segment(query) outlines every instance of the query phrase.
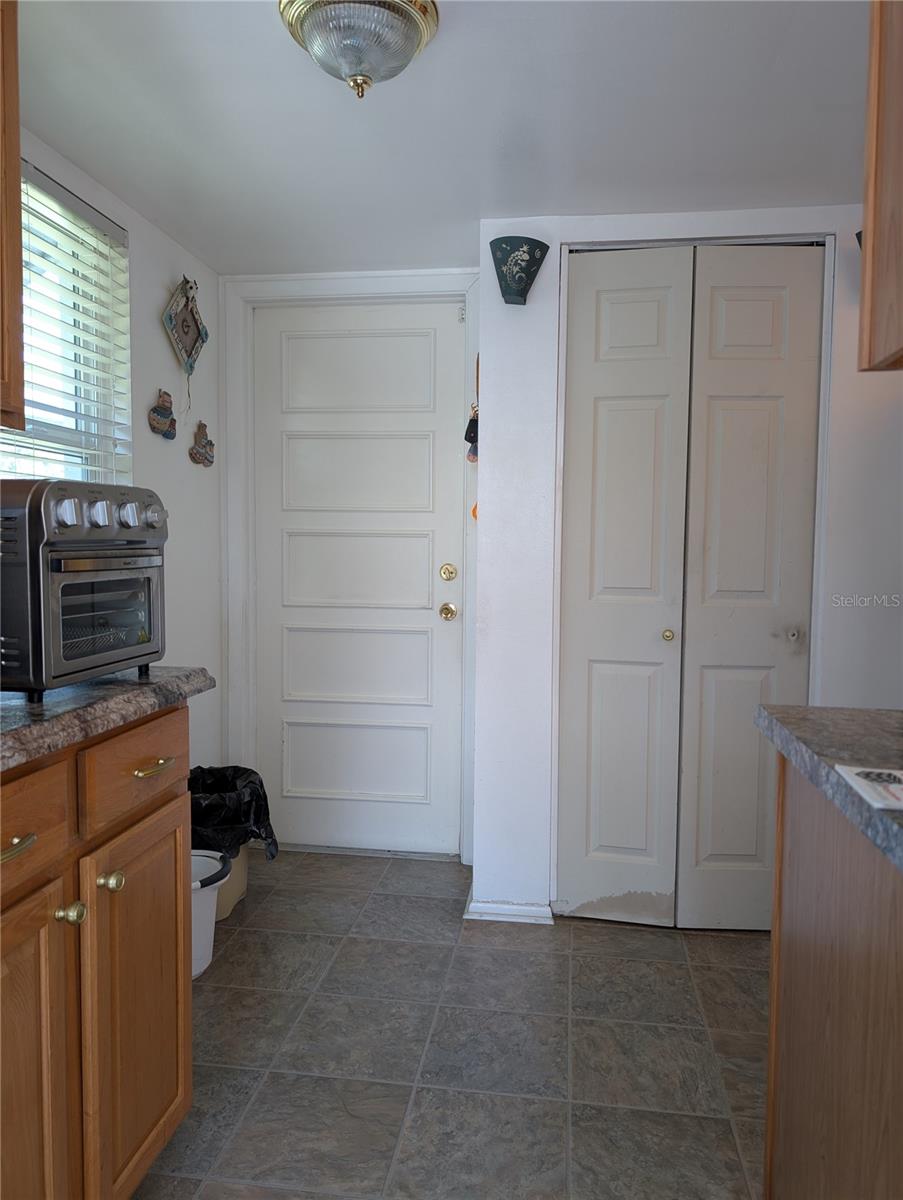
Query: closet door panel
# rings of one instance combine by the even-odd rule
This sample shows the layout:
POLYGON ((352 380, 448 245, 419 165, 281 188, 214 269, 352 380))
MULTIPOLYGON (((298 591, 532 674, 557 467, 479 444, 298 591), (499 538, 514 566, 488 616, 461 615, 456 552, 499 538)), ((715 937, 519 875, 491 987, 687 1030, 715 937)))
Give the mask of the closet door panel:
POLYGON ((807 702, 824 251, 821 247, 707 246, 697 249, 689 468, 681 793, 678 880, 678 925, 693 927, 764 929, 770 926, 774 843, 775 759, 752 723, 759 703, 803 704, 807 702))
POLYGON ((571 254, 569 279, 562 562, 559 773, 559 856, 557 912, 673 925, 677 798, 680 660, 693 250, 683 247, 571 254), (662 639, 664 629, 676 631, 672 642, 662 639))

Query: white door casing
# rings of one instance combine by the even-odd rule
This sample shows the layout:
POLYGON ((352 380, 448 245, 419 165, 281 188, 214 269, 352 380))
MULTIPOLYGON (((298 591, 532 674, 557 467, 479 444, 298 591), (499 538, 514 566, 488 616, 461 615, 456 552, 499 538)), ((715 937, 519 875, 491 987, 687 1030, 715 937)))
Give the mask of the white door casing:
POLYGON ((673 925, 678 781, 681 623, 693 260, 692 246, 570 254, 569 271, 561 592, 559 756, 558 912, 673 925), (663 640, 664 630, 673 630, 674 640, 663 640))
POLYGON ((824 249, 817 246, 702 246, 697 251, 688 509, 682 754, 677 919, 679 926, 768 929, 771 918, 775 812, 775 755, 752 723, 758 703, 803 704, 807 703, 816 475, 824 249))
POLYGON ((260 308, 254 314, 256 500, 258 764, 269 792, 277 834, 287 843, 451 853, 460 848, 464 425, 467 413, 464 332, 459 301, 414 303, 352 303, 260 308), (447 600, 459 608, 458 620, 443 622, 436 611, 447 600), (457 566, 457 579, 443 582, 438 569, 445 561, 457 566))

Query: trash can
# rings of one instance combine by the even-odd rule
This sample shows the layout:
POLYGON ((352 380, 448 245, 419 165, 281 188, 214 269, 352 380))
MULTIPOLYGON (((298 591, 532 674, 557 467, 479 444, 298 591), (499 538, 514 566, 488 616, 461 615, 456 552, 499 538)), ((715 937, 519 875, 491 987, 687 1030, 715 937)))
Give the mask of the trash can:
POLYGON ((233 862, 233 877, 218 895, 217 919, 224 919, 245 893, 247 884, 247 855, 242 848, 253 839, 262 841, 268 859, 273 859, 278 852, 278 843, 270 823, 267 795, 260 775, 251 769, 238 766, 219 767, 194 767, 189 775, 189 789, 192 799, 192 848, 200 850, 210 850, 227 854, 233 862))
POLYGON ((191 854, 192 892, 192 979, 197 978, 209 965, 212 959, 217 893, 231 873, 231 861, 227 854, 193 850, 191 854))

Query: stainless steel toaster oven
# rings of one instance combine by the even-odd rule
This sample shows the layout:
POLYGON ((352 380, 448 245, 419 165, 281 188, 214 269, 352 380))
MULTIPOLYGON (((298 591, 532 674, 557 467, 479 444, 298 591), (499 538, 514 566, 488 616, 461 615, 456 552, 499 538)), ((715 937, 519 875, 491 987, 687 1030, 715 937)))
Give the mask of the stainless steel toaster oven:
POLYGON ((28 691, 30 701, 39 702, 45 690, 131 667, 146 676, 149 664, 165 653, 163 563, 168 515, 157 493, 144 488, 65 481, 66 480, 0 480, 0 684, 4 690, 28 691))

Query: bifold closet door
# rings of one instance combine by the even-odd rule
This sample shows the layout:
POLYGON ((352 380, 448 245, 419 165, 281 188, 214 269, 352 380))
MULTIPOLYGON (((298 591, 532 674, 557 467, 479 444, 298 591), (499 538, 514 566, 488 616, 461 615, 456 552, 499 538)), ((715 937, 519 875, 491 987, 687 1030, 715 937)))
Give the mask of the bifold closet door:
POLYGON ((752 724, 758 703, 801 704, 807 703, 824 257, 822 247, 752 246, 704 246, 697 249, 688 504, 677 923, 681 926, 763 930, 770 927, 775 823, 775 755, 752 724))
POLYGON ((561 601, 559 788, 559 862, 556 912, 673 925, 679 744, 680 664, 693 259, 692 246, 570 254, 569 276, 561 601))

